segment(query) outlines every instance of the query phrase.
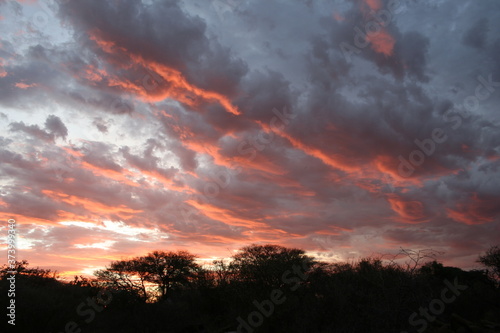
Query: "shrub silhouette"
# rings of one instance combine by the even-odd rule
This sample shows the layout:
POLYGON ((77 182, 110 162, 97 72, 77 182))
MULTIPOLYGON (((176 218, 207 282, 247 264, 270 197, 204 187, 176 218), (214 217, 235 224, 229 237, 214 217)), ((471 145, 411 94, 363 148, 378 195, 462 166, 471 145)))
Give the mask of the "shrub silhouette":
MULTIPOLYGON (((107 269, 97 272, 98 279, 76 278, 68 283, 59 281, 54 271, 28 268, 28 262, 19 263, 19 273, 16 277, 16 330, 24 332, 63 332, 68 322, 75 321, 83 332, 222 332, 235 331, 238 326, 237 317, 246 318, 257 309, 254 303, 268 301, 270 289, 278 289, 283 292, 284 302, 275 308, 253 332, 362 332, 381 333, 418 331, 409 322, 410 315, 440 297, 446 281, 457 280, 468 287, 452 302, 447 304, 443 312, 428 324, 427 332, 500 332, 500 290, 486 271, 467 271, 454 267, 447 267, 435 260, 415 266, 401 265, 378 258, 365 258, 353 263, 332 263, 318 262, 301 250, 272 245, 250 245, 242 249, 228 261, 218 261, 212 266, 202 269, 195 261, 195 256, 187 252, 169 252, 155 251, 141 257, 112 262, 107 269), (112 301, 88 323, 75 312, 80 303, 98 295, 105 287, 112 295, 112 301), (284 281, 283 274, 295 266, 300 264, 307 278, 301 280, 296 289, 284 281), (141 282, 147 287, 144 298, 141 282), (149 298, 150 291, 159 297, 149 298)), ((5 265, 0 272, 0 292, 5 294, 9 288, 5 265)), ((2 330, 7 326, 4 320, 2 330)))

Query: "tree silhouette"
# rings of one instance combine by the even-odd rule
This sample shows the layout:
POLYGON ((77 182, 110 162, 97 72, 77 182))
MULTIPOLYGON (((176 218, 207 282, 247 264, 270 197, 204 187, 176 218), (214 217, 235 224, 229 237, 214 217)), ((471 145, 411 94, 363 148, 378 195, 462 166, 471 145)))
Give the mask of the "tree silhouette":
POLYGON ((169 290, 180 288, 186 286, 197 277, 201 271, 201 267, 195 262, 195 256, 186 251, 171 252, 155 251, 146 256, 139 258, 139 264, 142 265, 143 270, 146 274, 145 279, 149 282, 156 284, 162 298, 166 296, 169 290))
POLYGON ((261 284, 263 286, 279 287, 283 285, 283 275, 297 267, 306 270, 310 268, 314 263, 313 258, 307 256, 303 250, 268 244, 269 245, 252 245, 242 248, 241 251, 233 256, 230 266, 236 274, 237 278, 242 281, 261 284))
POLYGON ((146 283, 145 274, 136 257, 135 259, 114 261, 107 267, 104 269, 95 271, 94 274, 101 283, 103 285, 120 290, 125 290, 140 297, 145 300, 149 297, 146 288, 146 283))
MULTIPOLYGON (((251 325, 250 329, 243 327, 243 332, 358 332, 385 333, 414 332, 426 326, 425 332, 500 332, 500 291, 485 271, 465 271, 456 267, 450 267, 436 261, 424 263, 422 252, 408 250, 415 260, 386 261, 372 257, 349 263, 341 262, 336 263, 316 262, 302 250, 273 245, 251 245, 243 248, 230 259, 216 261, 210 269, 203 270, 195 263, 195 256, 186 251, 174 252, 155 251, 142 256, 112 262, 106 269, 96 272, 101 279, 97 282, 80 277, 71 282, 57 280, 51 271, 37 268, 31 269, 26 261, 18 262, 15 282, 16 312, 16 328, 23 332, 56 332, 67 331, 68 323, 75 323, 82 332, 121 332, 125 333, 144 332, 224 332, 241 330, 242 320, 251 325), (424 321, 426 312, 432 318, 424 321), (32 304, 44 304, 36 308, 32 304)), ((0 294, 6 295, 12 287, 5 264, 0 271, 0 294)), ((481 257, 484 263, 494 267, 498 247, 493 247, 481 257)), ((0 325, 0 331, 7 331, 8 324, 5 320, 0 325)), ((0 303, 6 308, 9 299, 5 296, 0 303)))
POLYGON ((154 251, 145 256, 137 257, 131 259, 112 262, 110 266, 103 270, 96 271, 95 274, 101 281, 113 287, 128 290, 139 295, 144 299, 155 297, 165 298, 169 290, 172 290, 186 286, 201 273, 201 268, 195 261, 195 256, 186 251, 170 252, 158 251, 154 251))
POLYGON ((16 274, 22 275, 39 278, 54 278, 54 279, 58 277, 57 271, 53 271, 49 269, 43 269, 38 267, 34 268, 28 268, 29 264, 27 260, 20 261, 15 261, 14 268, 10 268, 10 266, 5 264, 1 266, 0 271, 0 278, 8 274, 13 271, 17 272, 16 274))
POLYGON ((490 269, 491 273, 496 279, 500 280, 500 247, 498 246, 492 246, 492 247, 488 249, 484 255, 479 256, 477 262, 479 262, 490 269))

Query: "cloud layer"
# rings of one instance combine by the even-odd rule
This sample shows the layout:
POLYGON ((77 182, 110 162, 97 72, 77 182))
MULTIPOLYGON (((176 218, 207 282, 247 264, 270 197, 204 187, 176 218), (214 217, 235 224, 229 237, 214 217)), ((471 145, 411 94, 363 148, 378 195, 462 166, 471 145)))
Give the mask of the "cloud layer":
POLYGON ((478 3, 463 0, 421 1, 390 0, 338 1, 191 1, 38 1, 30 2, 0 1, 2 38, 0 52, 1 185, 0 216, 18 220, 21 254, 36 264, 50 266, 66 272, 89 271, 114 259, 156 249, 185 248, 205 258, 228 257, 233 250, 250 243, 274 243, 299 247, 326 258, 345 259, 380 253, 396 253, 400 247, 417 249, 432 248, 445 252, 442 258, 446 263, 471 268, 479 252, 500 241, 500 139, 498 105, 500 98, 500 39, 493 32, 499 29, 500 4, 494 0, 478 3))

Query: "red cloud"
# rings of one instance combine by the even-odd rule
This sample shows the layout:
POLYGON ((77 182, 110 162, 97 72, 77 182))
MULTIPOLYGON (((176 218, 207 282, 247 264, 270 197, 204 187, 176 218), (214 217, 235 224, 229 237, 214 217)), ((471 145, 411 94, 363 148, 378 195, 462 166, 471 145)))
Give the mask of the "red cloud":
POLYGON ((4 212, 0 212, 0 220, 5 221, 12 219, 16 220, 16 223, 23 224, 35 223, 39 225, 54 225, 55 222, 52 220, 45 219, 33 216, 27 215, 4 212))
POLYGON ((463 203, 459 203, 456 205, 456 209, 447 209, 447 216, 456 221, 470 225, 482 224, 494 221, 495 217, 498 216, 499 207, 498 202, 498 198, 480 198, 475 192, 468 202, 463 203))
MULTIPOLYGON (((42 193, 48 197, 59 202, 67 203, 70 207, 83 208, 90 216, 95 215, 101 216, 116 215, 123 219, 127 219, 136 214, 143 212, 142 210, 138 210, 132 209, 124 205, 112 206, 107 205, 90 199, 77 196, 57 192, 49 190, 42 190, 42 193)), ((83 216, 79 216, 80 219, 83 216)))
POLYGON ((398 214, 403 222, 408 223, 420 223, 428 221, 427 217, 424 211, 424 207, 422 202, 414 200, 406 200, 394 194, 391 194, 388 199, 390 205, 394 212, 398 214))
POLYGON ((212 101, 218 102, 221 105, 231 114, 240 115, 241 113, 231 102, 227 97, 222 94, 200 88, 190 83, 179 70, 167 66, 157 62, 145 59, 142 55, 134 54, 122 47, 116 46, 114 42, 108 41, 99 30, 94 30, 89 33, 91 39, 105 52, 109 54, 126 54, 128 58, 132 60, 132 64, 121 66, 131 70, 132 66, 145 68, 152 75, 144 73, 143 78, 139 83, 133 82, 123 78, 109 78, 109 85, 120 87, 125 90, 138 95, 145 101, 150 102, 156 102, 171 98, 194 107, 198 104, 197 100, 212 101), (153 79, 155 83, 148 83, 148 79, 153 79))
POLYGON ((393 55, 395 40, 385 29, 381 29, 381 31, 373 33, 369 32, 367 35, 367 39, 371 44, 372 49, 376 52, 389 56, 393 55))
POLYGON ((371 10, 376 11, 382 8, 382 4, 380 0, 365 0, 366 5, 368 5, 368 6, 371 10))
POLYGON ((360 8, 364 15, 366 23, 365 27, 366 31, 366 38, 370 43, 373 50, 378 53, 383 54, 387 56, 392 56, 394 51, 395 39, 388 32, 385 28, 381 23, 374 19, 373 13, 377 12, 382 9, 382 2, 379 0, 365 0, 361 4, 360 8), (375 27, 378 31, 370 31, 367 26, 371 26, 375 27))
POLYGON ((26 84, 22 82, 19 82, 15 84, 15 86, 21 89, 25 89, 35 87, 38 85, 34 83, 32 84, 26 84))
POLYGON ((267 228, 267 225, 264 223, 239 217, 232 211, 222 208, 217 207, 211 204, 205 203, 200 203, 194 200, 187 200, 186 202, 200 211, 204 215, 214 220, 228 225, 244 227, 249 228, 267 228))

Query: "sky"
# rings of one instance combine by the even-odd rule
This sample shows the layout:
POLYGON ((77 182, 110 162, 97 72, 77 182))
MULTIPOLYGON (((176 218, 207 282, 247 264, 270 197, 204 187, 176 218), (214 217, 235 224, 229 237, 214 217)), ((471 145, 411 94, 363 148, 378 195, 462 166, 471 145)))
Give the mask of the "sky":
POLYGON ((229 257, 244 245, 269 243, 301 248, 320 259, 336 261, 353 260, 368 256, 394 255, 403 249, 439 251, 439 261, 467 269, 480 268, 475 259, 485 250, 500 243, 500 112, 500 2, 496 0, 188 0, 184 1, 162 0, 0 0, 0 215, 3 244, 6 244, 7 219, 16 219, 18 259, 27 259, 31 265, 54 269, 64 275, 89 274, 114 260, 143 255, 154 250, 188 250, 205 261, 229 257))

